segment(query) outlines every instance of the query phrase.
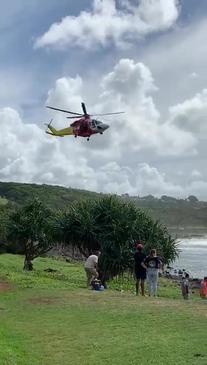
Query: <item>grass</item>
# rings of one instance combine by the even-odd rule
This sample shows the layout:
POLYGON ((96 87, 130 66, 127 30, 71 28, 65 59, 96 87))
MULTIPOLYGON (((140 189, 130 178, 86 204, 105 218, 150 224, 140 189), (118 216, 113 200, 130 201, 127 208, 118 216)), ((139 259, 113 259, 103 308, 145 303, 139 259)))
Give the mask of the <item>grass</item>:
POLYGON ((8 200, 5 198, 0 197, 0 205, 3 206, 8 204, 8 200))
POLYGON ((132 291, 132 283, 125 277, 122 282, 114 281, 111 285, 111 289, 101 292, 95 292, 84 289, 85 283, 85 276, 81 266, 73 263, 69 264, 63 261, 43 258, 38 259, 34 262, 35 272, 26 274, 22 272, 23 259, 19 256, 4 255, 0 257, 0 277, 11 284, 11 289, 0 292, 0 318, 1 322, 0 337, 0 365, 7 365, 98 365, 133 365, 137 364, 182 365, 207 365, 206 345, 207 311, 207 302, 195 298, 188 302, 177 299, 180 295, 177 287, 170 283, 163 281, 160 288, 160 297, 156 299, 135 297, 132 291), (53 273, 44 272, 47 267, 57 271, 53 273))

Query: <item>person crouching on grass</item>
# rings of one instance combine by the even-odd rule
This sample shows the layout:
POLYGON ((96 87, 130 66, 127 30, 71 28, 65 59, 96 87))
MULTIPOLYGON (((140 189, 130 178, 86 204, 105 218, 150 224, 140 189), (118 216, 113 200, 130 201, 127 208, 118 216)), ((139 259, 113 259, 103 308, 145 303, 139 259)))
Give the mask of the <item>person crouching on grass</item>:
POLYGON ((142 262, 145 260, 146 256, 142 251, 143 251, 143 246, 141 242, 137 242, 136 251, 134 255, 135 267, 136 288, 136 295, 139 295, 139 287, 141 287, 141 295, 144 296, 144 288, 146 277, 146 269, 142 266, 142 262))
POLYGON ((98 263, 98 259, 100 255, 100 251, 94 251, 87 259, 84 266, 87 278, 87 287, 89 288, 91 284, 91 281, 95 279, 98 279, 99 274, 98 273, 97 269, 98 263))
POLYGON ((142 264, 142 265, 147 271, 147 280, 148 284, 149 296, 153 296, 156 297, 157 295, 157 288, 158 282, 159 270, 161 269, 162 263, 161 259, 157 256, 156 251, 156 249, 151 249, 150 254, 150 255, 146 257, 142 264))

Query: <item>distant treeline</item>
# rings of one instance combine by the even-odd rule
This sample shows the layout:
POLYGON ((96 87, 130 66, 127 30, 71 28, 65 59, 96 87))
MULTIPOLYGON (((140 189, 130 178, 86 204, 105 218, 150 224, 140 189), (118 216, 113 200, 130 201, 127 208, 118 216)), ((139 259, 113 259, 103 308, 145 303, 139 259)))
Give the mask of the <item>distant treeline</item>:
MULTIPOLYGON (((192 195, 189 196, 184 199, 176 199, 176 198, 164 195, 159 199, 151 195, 143 197, 135 196, 132 197, 127 194, 123 194, 120 198, 126 201, 134 202, 136 206, 148 212, 153 218, 158 219, 171 230, 179 235, 182 230, 191 231, 197 233, 207 231, 207 202, 199 201, 196 196, 192 195)), ((84 200, 88 198, 99 199, 104 196, 104 194, 83 190, 69 188, 58 186, 31 184, 0 182, 0 218, 5 215, 7 211, 12 209, 16 206, 22 206, 28 201, 36 197, 53 210, 64 209, 70 204, 75 201, 84 200)))

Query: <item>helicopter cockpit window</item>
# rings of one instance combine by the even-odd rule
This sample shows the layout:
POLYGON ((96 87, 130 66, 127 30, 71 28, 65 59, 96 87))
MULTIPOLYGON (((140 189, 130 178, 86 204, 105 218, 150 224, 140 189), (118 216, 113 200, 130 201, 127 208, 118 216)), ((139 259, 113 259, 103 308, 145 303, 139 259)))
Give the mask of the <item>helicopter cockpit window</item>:
POLYGON ((96 120, 92 120, 92 127, 95 128, 96 126, 96 120))

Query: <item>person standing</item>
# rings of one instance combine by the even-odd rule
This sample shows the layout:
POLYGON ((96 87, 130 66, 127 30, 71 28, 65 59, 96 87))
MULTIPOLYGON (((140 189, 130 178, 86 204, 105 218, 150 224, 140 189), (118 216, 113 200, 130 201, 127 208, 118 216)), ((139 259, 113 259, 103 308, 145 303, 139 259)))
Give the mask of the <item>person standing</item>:
POLYGON ((100 255, 100 252, 98 251, 94 251, 93 254, 88 257, 86 261, 84 266, 87 278, 87 287, 90 287, 91 283, 92 280, 97 279, 99 275, 97 269, 98 263, 98 259, 100 255))
POLYGON ((162 264, 162 263, 161 259, 157 256, 156 249, 152 249, 151 248, 150 255, 146 257, 142 264, 142 266, 146 269, 147 273, 147 279, 149 292, 149 296, 157 296, 157 287, 158 283, 159 269, 161 268, 162 264))
POLYGON ((181 281, 181 285, 182 295, 184 300, 188 300, 189 299, 190 291, 189 278, 189 274, 187 273, 185 273, 185 276, 184 274, 181 281))
POLYGON ((203 277, 205 278, 201 281, 200 292, 201 299, 202 298, 207 299, 207 277, 203 277))
POLYGON ((135 267, 136 288, 136 295, 139 295, 139 289, 141 286, 141 295, 144 296, 144 288, 146 277, 146 270, 142 265, 143 261, 145 260, 146 256, 143 252, 143 246, 141 242, 138 242, 136 247, 136 251, 134 255, 135 267))

